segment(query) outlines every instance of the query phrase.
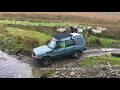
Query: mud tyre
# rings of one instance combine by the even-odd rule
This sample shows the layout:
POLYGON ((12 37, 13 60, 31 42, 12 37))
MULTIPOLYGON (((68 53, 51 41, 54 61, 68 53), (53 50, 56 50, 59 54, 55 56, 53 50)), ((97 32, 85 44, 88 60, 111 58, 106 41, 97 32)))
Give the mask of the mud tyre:
POLYGON ((49 57, 45 57, 41 59, 43 60, 42 61, 41 64, 46 67, 47 65, 48 67, 51 63, 51 58, 49 57))
POLYGON ((79 59, 82 54, 80 51, 74 51, 72 54, 72 58, 77 59, 79 59))

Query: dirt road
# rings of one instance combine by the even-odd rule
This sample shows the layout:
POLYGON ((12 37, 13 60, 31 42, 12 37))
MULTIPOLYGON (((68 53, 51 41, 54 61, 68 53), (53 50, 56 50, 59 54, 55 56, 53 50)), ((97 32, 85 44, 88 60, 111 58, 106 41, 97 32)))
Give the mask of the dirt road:
MULTIPOLYGON (((39 61, 33 59, 33 58, 20 55, 21 56, 11 56, 1 51, 0 52, 0 78, 36 78, 40 76, 44 70, 40 70, 42 69, 40 68, 44 69, 43 68, 45 69, 46 67, 42 67, 39 62, 39 61)), ((119 52, 120 54, 120 49, 114 48, 102 48, 98 49, 89 49, 85 51, 84 52, 84 53, 80 59, 72 59, 69 57, 59 59, 53 62, 53 65, 52 65, 46 68, 51 68, 56 66, 57 67, 62 67, 64 65, 71 64, 69 63, 80 61, 80 60, 86 58, 84 57, 99 56, 106 54, 109 54, 113 52, 119 52)))

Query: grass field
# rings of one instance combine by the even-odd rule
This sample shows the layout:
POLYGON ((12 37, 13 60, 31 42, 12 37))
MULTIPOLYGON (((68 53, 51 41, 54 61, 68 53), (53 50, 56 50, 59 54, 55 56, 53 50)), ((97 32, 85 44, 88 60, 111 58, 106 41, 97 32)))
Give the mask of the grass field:
POLYGON ((80 66, 91 67, 102 64, 107 64, 108 63, 112 65, 119 65, 120 67, 120 58, 118 57, 117 57, 110 55, 102 55, 104 56, 99 56, 91 57, 87 58, 79 63, 80 66))
POLYGON ((120 40, 116 40, 107 38, 94 36, 90 35, 91 36, 87 37, 86 42, 87 46, 92 47, 100 47, 98 46, 103 47, 112 47, 112 44, 115 43, 120 43, 120 40))
POLYGON ((35 22, 31 21, 26 21, 22 20, 24 21, 20 21, 16 20, 18 21, 12 20, 0 20, 0 24, 5 24, 3 25, 10 24, 18 25, 22 25, 26 26, 24 25, 37 26, 54 26, 52 25, 57 26, 70 26, 77 25, 82 28, 85 27, 87 26, 85 25, 81 25, 83 24, 79 25, 81 24, 75 24, 63 22, 46 22, 48 21, 44 22, 46 21, 41 22, 37 22, 33 21, 35 22))
MULTIPOLYGON (((5 50, 10 52, 14 54, 15 53, 19 53, 23 52, 28 53, 30 54, 32 49, 36 47, 38 47, 46 44, 47 41, 53 37, 50 35, 49 35, 35 31, 29 30, 30 31, 23 29, 17 28, 5 27, 5 29, 3 30, 1 30, 0 37, 0 49, 4 51, 5 50)), ((116 40, 104 38, 99 37, 101 38, 96 37, 98 36, 92 36, 92 35, 86 39, 86 42, 87 46, 98 47, 98 46, 102 47, 106 47, 112 45, 112 43, 119 43, 120 41, 120 40, 116 40)))

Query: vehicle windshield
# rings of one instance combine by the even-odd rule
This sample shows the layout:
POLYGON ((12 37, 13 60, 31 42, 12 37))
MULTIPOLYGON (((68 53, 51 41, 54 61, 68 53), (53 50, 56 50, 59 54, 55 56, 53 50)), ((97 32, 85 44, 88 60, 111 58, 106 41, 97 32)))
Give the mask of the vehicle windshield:
POLYGON ((56 42, 53 40, 52 40, 48 43, 48 47, 52 49, 54 49, 56 45, 56 42))

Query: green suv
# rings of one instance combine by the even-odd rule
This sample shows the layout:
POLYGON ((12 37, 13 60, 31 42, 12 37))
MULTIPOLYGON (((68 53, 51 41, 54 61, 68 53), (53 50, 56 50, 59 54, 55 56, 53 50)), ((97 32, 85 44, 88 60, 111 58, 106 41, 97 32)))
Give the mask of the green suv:
POLYGON ((77 33, 62 33, 58 34, 54 36, 53 37, 51 41, 46 45, 39 47, 33 49, 32 54, 33 58, 38 59, 39 59, 44 66, 47 66, 51 64, 52 60, 62 56, 67 56, 69 55, 76 59, 78 59, 80 57, 84 50, 86 50, 86 45, 84 39, 82 35, 77 33))

